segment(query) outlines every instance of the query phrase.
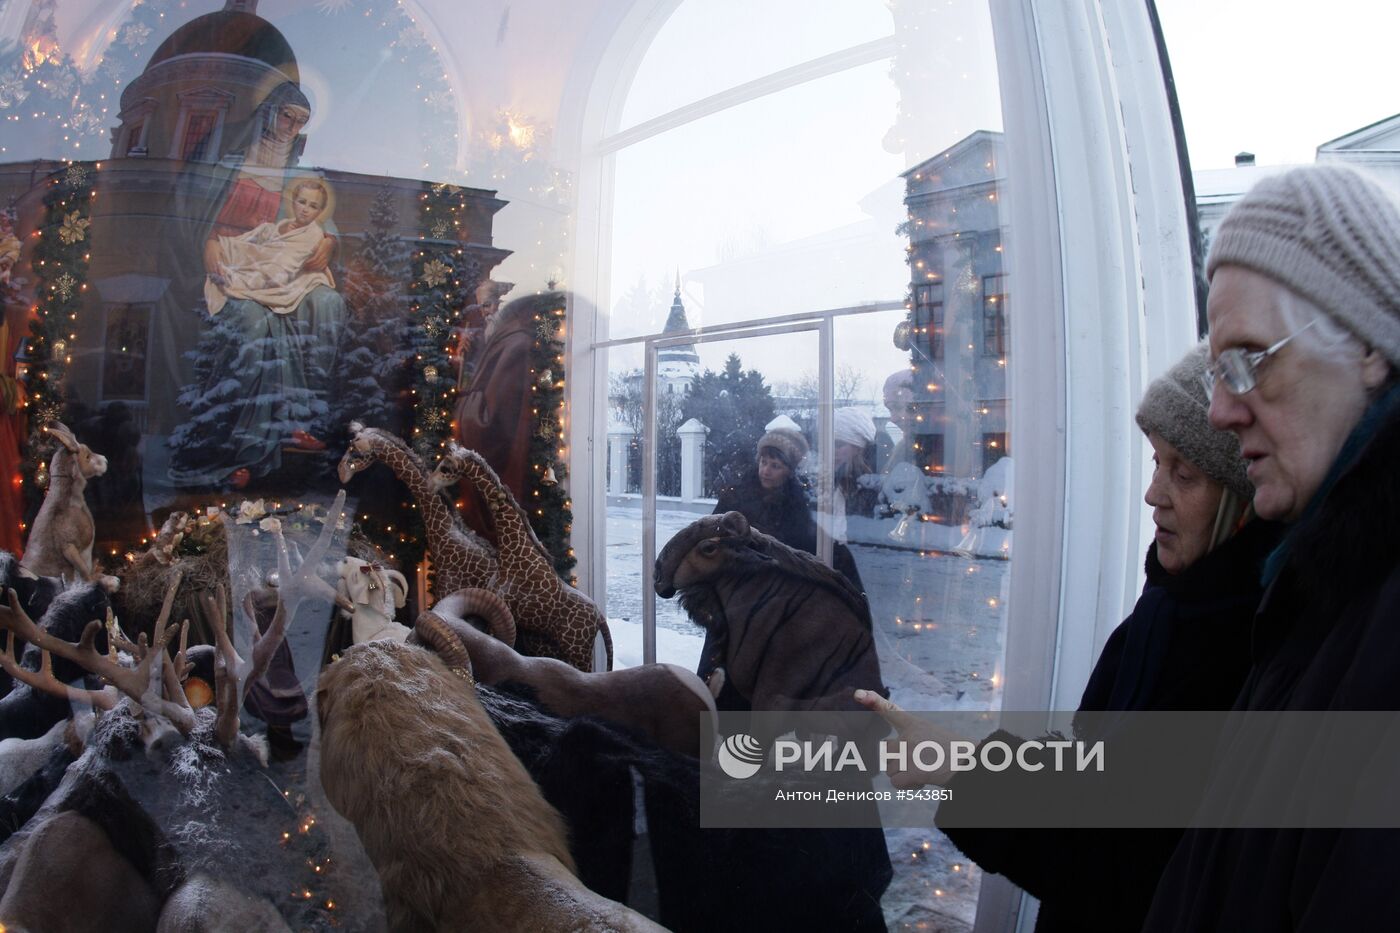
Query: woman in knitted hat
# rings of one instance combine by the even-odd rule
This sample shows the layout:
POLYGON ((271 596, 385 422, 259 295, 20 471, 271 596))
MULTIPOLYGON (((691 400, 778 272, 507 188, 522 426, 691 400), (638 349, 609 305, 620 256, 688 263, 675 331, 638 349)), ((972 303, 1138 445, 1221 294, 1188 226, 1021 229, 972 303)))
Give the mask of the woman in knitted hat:
MULTIPOLYGON (((1400 710, 1400 537, 1400 388, 1400 208, 1389 191, 1353 169, 1319 164, 1262 180, 1231 209, 1217 231, 1209 261, 1211 424, 1238 436, 1260 516, 1288 523, 1288 534, 1267 561, 1262 579, 1266 591, 1255 621, 1254 662, 1234 710, 1400 710)), ((1350 930, 1395 928, 1395 879, 1400 876, 1400 830, 1217 829, 1188 831, 1164 875, 1146 925, 1146 930, 1350 930)), ((1290 800, 1306 792, 1291 784, 1298 775, 1259 771, 1257 754, 1235 762, 1226 746, 1218 773, 1249 774, 1261 787, 1223 781, 1209 792, 1238 801, 1268 795, 1290 800)), ((1326 755, 1322 747, 1295 749, 1301 755, 1326 755)))
MULTIPOLYGON (((755 468, 745 472, 735 484, 722 488, 714 514, 736 511, 742 512, 751 525, 792 547, 816 554, 817 528, 807 487, 797 471, 809 452, 808 443, 800 431, 779 425, 767 431, 758 441, 755 468)), ((833 552, 833 568, 845 575, 860 591, 864 589, 849 550, 838 543, 833 552)))
MULTIPOLYGON (((1083 692, 1080 711, 1145 711, 1229 709, 1249 670, 1252 620, 1261 594, 1259 568, 1282 534, 1279 525, 1254 519, 1244 461, 1234 436, 1213 429, 1207 421, 1208 399, 1202 381, 1208 362, 1208 346, 1200 344, 1146 390, 1135 417, 1153 449, 1154 470, 1145 500, 1152 507, 1156 533, 1146 556, 1146 585, 1131 614, 1109 637, 1083 692)), ((964 828, 994 823, 977 817, 999 801, 1043 792, 1043 775, 1014 770, 1000 774, 984 771, 964 772, 947 783, 953 798, 941 803, 935 820, 954 843, 985 870, 1000 873, 1041 900, 1037 932, 1138 930, 1160 877, 1182 833, 1170 830, 990 830, 964 828)), ((927 725, 870 691, 860 691, 856 699, 884 715, 906 740, 926 737, 927 725)), ((1076 723, 1076 737, 1084 741, 1103 740, 1111 747, 1116 735, 1097 720, 1076 723)), ((923 773, 891 773, 897 786, 928 778, 923 773)), ((995 732, 990 738, 1020 744, 1018 738, 995 732)))

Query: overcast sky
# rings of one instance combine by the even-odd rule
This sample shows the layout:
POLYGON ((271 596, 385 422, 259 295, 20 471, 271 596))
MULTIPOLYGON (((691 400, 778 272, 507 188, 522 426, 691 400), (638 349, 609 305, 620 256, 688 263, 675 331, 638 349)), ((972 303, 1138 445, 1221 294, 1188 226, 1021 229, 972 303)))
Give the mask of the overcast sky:
POLYGON ((1400 33, 1400 4, 1386 0, 1158 0, 1158 9, 1169 50, 1194 169, 1229 167, 1240 150, 1255 152, 1259 165, 1312 162, 1317 145, 1400 112, 1400 84, 1396 78, 1397 37, 1400 33))

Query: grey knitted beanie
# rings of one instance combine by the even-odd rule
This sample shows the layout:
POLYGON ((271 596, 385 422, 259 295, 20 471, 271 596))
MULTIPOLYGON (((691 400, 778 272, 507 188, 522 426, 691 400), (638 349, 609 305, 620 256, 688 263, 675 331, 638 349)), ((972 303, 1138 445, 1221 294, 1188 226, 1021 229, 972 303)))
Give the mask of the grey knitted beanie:
POLYGON ((1248 500, 1253 497, 1253 488, 1246 476, 1246 463, 1241 455, 1239 441, 1233 433, 1213 429, 1207 421, 1209 402, 1202 380, 1209 358, 1209 345, 1202 341, 1164 375, 1150 384, 1141 400, 1135 420, 1144 433, 1155 433, 1176 448, 1184 458, 1199 468, 1214 480, 1248 500))
POLYGON ((807 455, 809 448, 807 441, 799 431, 785 427, 777 427, 768 431, 762 436, 757 445, 757 450, 760 454, 765 447, 771 447, 779 452, 785 464, 791 469, 795 470, 807 455))
POLYGON ((1217 230, 1207 265, 1208 278, 1223 264, 1239 265, 1269 277, 1311 301, 1366 344, 1381 352, 1393 365, 1400 366, 1400 208, 1389 189, 1353 169, 1332 165, 1313 165, 1261 180, 1230 209, 1217 230))

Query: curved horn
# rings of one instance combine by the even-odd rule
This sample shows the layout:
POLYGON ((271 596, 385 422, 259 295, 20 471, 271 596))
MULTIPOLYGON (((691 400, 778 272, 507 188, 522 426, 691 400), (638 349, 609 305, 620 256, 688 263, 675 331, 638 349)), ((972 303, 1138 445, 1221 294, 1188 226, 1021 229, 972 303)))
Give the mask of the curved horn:
POLYGON ((471 686, 476 687, 469 653, 461 639, 442 618, 431 611, 424 611, 418 618, 415 624, 415 632, 422 640, 437 653, 448 667, 468 681, 471 686))
POLYGON ((405 605, 408 588, 408 584, 405 577, 401 572, 391 569, 386 569, 381 572, 392 581, 397 587, 397 591, 393 599, 393 603, 396 608, 401 608, 405 605))
POLYGON ((481 588, 468 588, 452 593, 434 605, 435 611, 447 616, 464 619, 470 616, 477 616, 485 620, 490 634, 508 646, 513 647, 517 636, 517 626, 508 605, 492 591, 481 588))
POLYGON ((740 511, 730 511, 723 514, 720 519, 720 528, 723 533, 737 537, 743 537, 748 535, 750 528, 749 522, 740 511))

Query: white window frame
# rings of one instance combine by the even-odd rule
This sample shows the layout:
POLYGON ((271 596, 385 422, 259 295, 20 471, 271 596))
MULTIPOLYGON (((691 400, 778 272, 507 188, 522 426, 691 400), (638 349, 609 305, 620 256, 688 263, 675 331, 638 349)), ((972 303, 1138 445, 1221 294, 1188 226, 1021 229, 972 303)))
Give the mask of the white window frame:
MULTIPOLYGON (((1141 556, 1150 528, 1141 497, 1148 481, 1145 445, 1131 418, 1145 385, 1184 353, 1195 340, 1195 299, 1182 171, 1147 0, 989 0, 1001 85, 1004 132, 1018 144, 1008 147, 1007 262, 1022 312, 1011 329, 1013 404, 1009 427, 1020 461, 1037 465, 1017 476, 1016 550, 1023 558, 1011 562, 1003 709, 1073 709, 1102 643, 1132 605, 1141 584, 1141 556), (1052 411, 1027 400, 1052 400, 1052 411)), ((572 279, 576 293, 607 298, 616 151, 635 141, 764 92, 764 82, 793 86, 815 75, 769 76, 618 133, 623 103, 647 46, 681 0, 643 0, 619 13, 591 60, 592 85, 579 105, 561 121, 561 138, 574 138, 579 172, 573 242, 578 245, 572 279)), ((604 554, 607 386, 607 315, 576 305, 570 335, 571 387, 570 451, 580 582, 600 601, 606 589, 604 554)), ((1035 904, 998 876, 983 880, 976 924, 977 933, 1031 930, 1035 904)))

